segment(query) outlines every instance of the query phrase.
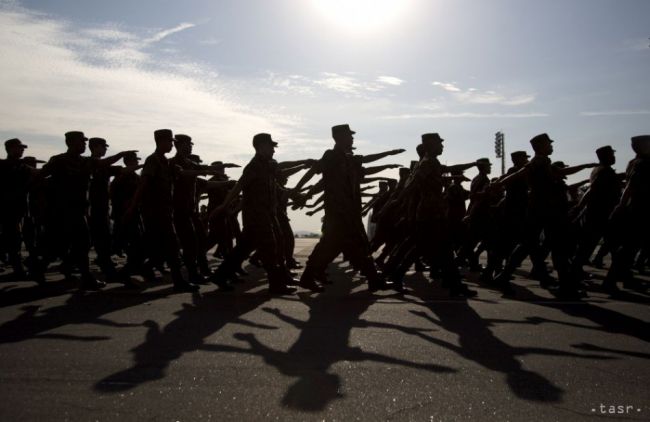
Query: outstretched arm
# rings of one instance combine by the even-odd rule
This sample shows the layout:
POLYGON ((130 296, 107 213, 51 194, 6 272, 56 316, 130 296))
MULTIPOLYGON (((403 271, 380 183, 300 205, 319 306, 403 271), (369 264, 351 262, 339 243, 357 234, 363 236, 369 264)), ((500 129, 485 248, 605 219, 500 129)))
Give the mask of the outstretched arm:
POLYGON ((387 151, 381 153, 365 155, 361 158, 362 163, 368 163, 373 162, 386 157, 389 156, 399 154, 405 152, 405 150, 403 149, 395 149, 387 151))
POLYGON ((364 175, 368 175, 375 174, 387 169, 391 169, 403 167, 401 165, 397 164, 390 164, 388 165, 378 166, 372 167, 368 167, 363 169, 363 173, 364 175))
POLYGON ((598 166, 598 163, 586 163, 588 164, 584 164, 560 169, 560 173, 565 176, 574 174, 585 169, 592 168, 598 166))

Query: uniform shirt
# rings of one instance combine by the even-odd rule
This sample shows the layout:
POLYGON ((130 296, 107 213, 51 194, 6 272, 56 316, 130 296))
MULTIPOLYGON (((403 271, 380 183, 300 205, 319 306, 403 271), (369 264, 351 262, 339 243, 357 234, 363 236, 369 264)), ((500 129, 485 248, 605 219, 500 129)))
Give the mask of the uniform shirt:
POLYGON ((528 165, 529 205, 529 209, 534 210, 536 215, 561 215, 568 212, 568 202, 566 186, 559 171, 551 165, 551 161, 549 157, 535 155, 528 165))
POLYGON ((447 202, 443 196, 443 182, 442 175, 444 168, 436 157, 425 157, 420 162, 414 173, 414 181, 417 185, 419 189, 420 197, 416 212, 416 217, 417 221, 425 221, 438 220, 447 217, 447 202))
POLYGON ((88 157, 79 156, 72 154, 66 152, 52 157, 43 167, 43 171, 52 177, 48 186, 51 195, 50 198, 54 206, 57 211, 71 212, 83 214, 87 213, 88 201, 88 188, 91 175, 95 165, 94 160, 88 157))
POLYGON ((110 186, 111 208, 113 220, 120 220, 130 206, 138 187, 140 180, 140 176, 133 171, 122 170, 114 179, 110 186))
POLYGON ((167 160, 163 154, 154 152, 145 161, 141 176, 144 180, 145 184, 142 193, 141 208, 144 213, 163 213, 167 215, 171 215, 173 211, 172 204, 172 195, 175 173, 167 160))
POLYGON ((323 177, 324 197, 325 219, 347 222, 361 223, 361 201, 360 184, 363 177, 363 170, 361 159, 336 147, 332 150, 327 150, 317 164, 316 170, 321 173, 323 177))
POLYGON ((31 169, 19 159, 5 159, 0 161, 0 193, 3 203, 1 207, 3 214, 10 212, 14 215, 20 216, 26 213, 27 209, 27 197, 31 175, 31 169))
POLYGON ((620 200, 621 192, 621 184, 614 170, 610 166, 600 165, 592 170, 590 177, 590 190, 588 202, 586 206, 588 215, 606 218, 610 215, 613 210, 620 200))
POLYGON ((466 200, 469 199, 469 192, 459 183, 454 182, 447 188, 446 193, 449 210, 448 212, 450 220, 457 222, 462 221, 466 214, 466 200))
POLYGON ((89 197, 91 214, 98 214, 96 215, 108 214, 109 206, 109 183, 111 178, 119 174, 121 167, 117 166, 100 165, 101 159, 91 157, 92 160, 95 160, 95 167, 92 173, 89 188, 89 197))
MULTIPOLYGON (((194 175, 188 175, 181 172, 174 178, 173 197, 173 204, 175 212, 182 212, 186 214, 191 213, 196 207, 197 177, 194 175)), ((184 170, 195 170, 201 167, 190 160, 182 157, 175 156, 168 160, 173 169, 177 166, 184 170)))
POLYGON ((245 226, 265 226, 273 223, 276 217, 277 209, 277 179, 276 174, 278 170, 276 161, 272 159, 268 160, 263 158, 256 154, 253 158, 246 166, 239 181, 242 191, 242 221, 245 226))
MULTIPOLYGON (((631 164, 628 173, 628 185, 631 190, 630 202, 629 205, 634 215, 641 218, 646 222, 650 213, 650 158, 636 158, 631 164)), ((644 227, 648 227, 647 222, 644 227)))
MULTIPOLYGON (((529 189, 527 180, 524 177, 510 182, 505 188, 506 192, 505 197, 505 207, 507 212, 514 212, 518 211, 522 213, 524 212, 528 204, 528 191, 529 189)), ((506 175, 510 175, 519 171, 522 167, 512 167, 507 171, 506 175)))
POLYGON ((473 215, 485 213, 489 208, 489 203, 488 199, 484 194, 490 183, 490 180, 487 175, 480 173, 472 179, 470 186, 470 203, 468 211, 469 214, 473 215))

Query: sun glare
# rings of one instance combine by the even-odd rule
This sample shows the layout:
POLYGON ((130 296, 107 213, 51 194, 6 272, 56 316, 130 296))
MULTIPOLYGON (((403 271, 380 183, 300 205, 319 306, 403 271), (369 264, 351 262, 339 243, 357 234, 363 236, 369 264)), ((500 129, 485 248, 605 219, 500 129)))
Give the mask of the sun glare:
POLYGON ((351 32, 356 32, 361 33, 375 31, 379 30, 399 20, 408 9, 413 0, 312 0, 313 6, 323 18, 338 26, 342 29, 351 32))

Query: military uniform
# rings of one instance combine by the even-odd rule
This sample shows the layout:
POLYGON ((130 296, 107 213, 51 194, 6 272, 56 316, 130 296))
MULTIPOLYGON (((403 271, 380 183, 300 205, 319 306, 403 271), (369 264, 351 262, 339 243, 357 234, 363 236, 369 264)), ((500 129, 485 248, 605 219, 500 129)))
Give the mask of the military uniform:
MULTIPOLYGON (((241 267, 242 262, 255 250, 268 276, 270 292, 275 293, 291 293, 293 290, 286 288, 287 272, 284 266, 282 238, 281 229, 277 218, 278 180, 278 169, 277 162, 271 158, 265 158, 257 152, 252 160, 246 165, 238 182, 242 193, 242 199, 241 206, 243 230, 232 253, 227 256, 216 272, 213 281, 218 282, 233 278, 237 269, 241 267)), ((255 135, 254 142, 257 151, 258 146, 257 142, 270 142, 273 146, 277 145, 268 134, 255 135)))
POLYGON ((2 196, 3 204, 0 208, 0 222, 2 233, 1 239, 4 250, 7 254, 15 275, 19 278, 24 278, 26 275, 22 264, 21 251, 22 240, 21 235, 21 225, 27 210, 27 199, 30 182, 32 178, 30 168, 20 159, 8 158, 0 161, 0 191, 2 196))
POLYGON ((145 239, 149 261, 154 267, 159 267, 166 261, 172 271, 172 276, 176 278, 180 277, 180 267, 179 246, 173 224, 173 208, 172 191, 176 173, 162 152, 157 151, 146 158, 141 175, 143 184, 141 200, 141 211, 145 232, 145 239))
POLYGON ((355 268, 359 270, 369 280, 369 286, 373 288, 381 283, 371 256, 369 244, 363 225, 361 217, 361 201, 360 184, 363 177, 363 168, 359 157, 355 157, 350 153, 337 145, 332 149, 326 151, 317 165, 317 170, 322 174, 324 185, 324 201, 325 215, 323 221, 323 233, 321 239, 314 248, 308 259, 305 270, 301 278, 301 285, 312 285, 315 277, 324 273, 327 266, 338 255, 342 252, 355 268))
MULTIPOLYGON (((88 157, 84 157, 72 152, 68 152, 51 157, 42 169, 45 174, 50 176, 49 187, 50 193, 48 206, 52 209, 52 218, 47 229, 49 240, 49 246, 48 261, 57 256, 63 258, 63 272, 69 277, 73 267, 77 267, 81 273, 84 285, 91 286, 99 285, 90 274, 88 253, 90 248, 90 235, 87 221, 88 203, 87 197, 90 178, 95 166, 95 161, 88 157)), ((84 138, 82 132, 67 132, 66 138, 84 138)))

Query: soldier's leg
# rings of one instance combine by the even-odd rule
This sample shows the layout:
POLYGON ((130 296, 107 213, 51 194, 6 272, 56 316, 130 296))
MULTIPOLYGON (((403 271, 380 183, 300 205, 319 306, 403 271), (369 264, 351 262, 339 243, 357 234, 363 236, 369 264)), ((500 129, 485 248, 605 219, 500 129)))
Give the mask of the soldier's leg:
POLYGON ((324 229, 323 234, 319 241, 308 258, 304 271, 300 279, 300 285, 308 288, 314 286, 316 277, 320 276, 325 273, 326 267, 339 255, 342 250, 341 246, 344 234, 333 230, 324 229))
POLYGON ((183 213, 174 213, 174 226, 182 252, 183 261, 187 270, 190 281, 201 281, 202 277, 199 276, 198 272, 197 261, 198 243, 196 234, 191 215, 183 213))
POLYGON ((111 258, 112 250, 111 251, 112 239, 110 229, 110 222, 107 214, 99 213, 90 216, 89 222, 90 224, 90 233, 91 241, 97 255, 97 262, 101 270, 107 278, 112 279, 117 275, 114 263, 111 258))
POLYGON ((9 262, 13 269, 14 275, 20 279, 25 279, 27 275, 22 264, 21 249, 22 240, 21 235, 21 217, 17 215, 9 210, 2 220, 2 235, 6 254, 7 253, 9 262))

